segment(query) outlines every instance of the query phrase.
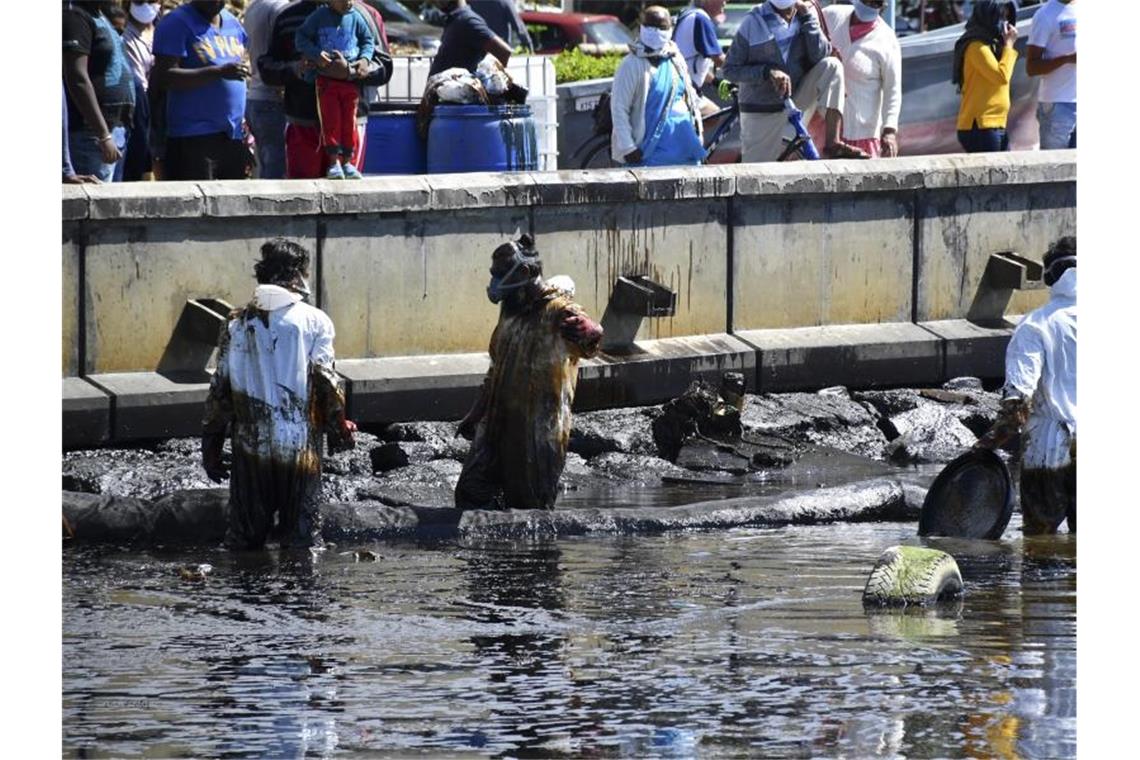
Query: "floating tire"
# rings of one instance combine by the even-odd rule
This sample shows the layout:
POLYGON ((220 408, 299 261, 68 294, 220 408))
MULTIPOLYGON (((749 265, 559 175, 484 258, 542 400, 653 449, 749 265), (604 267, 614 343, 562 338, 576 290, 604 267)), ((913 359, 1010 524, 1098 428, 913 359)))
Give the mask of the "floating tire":
POLYGON ((863 593, 863 603, 867 605, 892 606, 926 605, 960 596, 963 589, 961 574, 953 557, 939 550, 908 546, 896 546, 885 550, 878 560, 869 577, 863 593))

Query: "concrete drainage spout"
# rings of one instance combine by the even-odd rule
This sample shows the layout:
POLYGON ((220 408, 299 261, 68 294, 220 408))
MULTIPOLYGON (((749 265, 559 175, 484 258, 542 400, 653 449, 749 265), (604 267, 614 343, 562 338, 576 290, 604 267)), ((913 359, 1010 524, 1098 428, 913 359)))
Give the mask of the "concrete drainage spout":
POLYGON ((624 354, 632 351, 637 333, 644 318, 672 317, 675 313, 677 296, 675 292, 641 275, 618 276, 602 318, 602 326, 605 332, 601 347, 602 351, 612 354, 624 354))

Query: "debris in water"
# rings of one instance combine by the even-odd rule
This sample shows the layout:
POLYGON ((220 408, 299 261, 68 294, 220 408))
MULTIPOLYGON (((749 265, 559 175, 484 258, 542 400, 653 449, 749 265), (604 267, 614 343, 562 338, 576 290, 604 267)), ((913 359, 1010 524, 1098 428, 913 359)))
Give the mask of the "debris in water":
POLYGON ((179 569, 180 578, 185 581, 198 582, 204 581, 213 568, 211 564, 199 564, 195 565, 184 566, 179 569))

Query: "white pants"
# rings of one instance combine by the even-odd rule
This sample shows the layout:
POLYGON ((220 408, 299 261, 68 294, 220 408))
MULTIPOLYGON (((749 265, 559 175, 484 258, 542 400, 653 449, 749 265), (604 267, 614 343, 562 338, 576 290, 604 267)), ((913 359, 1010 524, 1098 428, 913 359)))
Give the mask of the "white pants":
MULTIPOLYGON (((803 120, 805 127, 818 108, 842 110, 845 96, 843 64, 838 58, 829 56, 823 59, 808 71, 794 91, 793 100, 803 112, 803 120)), ((792 138, 795 133, 785 114, 781 111, 774 113, 741 113, 742 161, 747 162, 775 161, 785 148, 783 137, 792 138)))

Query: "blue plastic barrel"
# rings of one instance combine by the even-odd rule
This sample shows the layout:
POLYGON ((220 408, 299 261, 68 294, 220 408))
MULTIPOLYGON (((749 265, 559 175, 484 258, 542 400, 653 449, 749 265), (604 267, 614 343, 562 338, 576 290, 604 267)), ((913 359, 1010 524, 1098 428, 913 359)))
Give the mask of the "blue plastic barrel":
POLYGON ((446 173, 488 171, 515 171, 536 170, 538 166, 538 151, 535 122, 529 105, 486 106, 482 105, 437 105, 434 110, 428 136, 427 165, 428 173, 446 173))
POLYGON ((426 145, 416 131, 416 114, 414 110, 374 110, 369 116, 366 131, 366 147, 363 171, 364 175, 425 174, 427 165, 426 145))

